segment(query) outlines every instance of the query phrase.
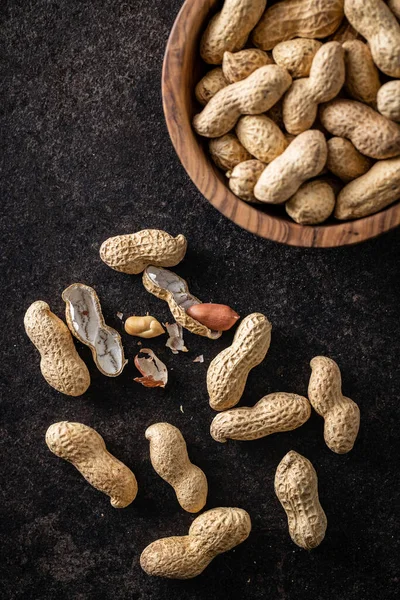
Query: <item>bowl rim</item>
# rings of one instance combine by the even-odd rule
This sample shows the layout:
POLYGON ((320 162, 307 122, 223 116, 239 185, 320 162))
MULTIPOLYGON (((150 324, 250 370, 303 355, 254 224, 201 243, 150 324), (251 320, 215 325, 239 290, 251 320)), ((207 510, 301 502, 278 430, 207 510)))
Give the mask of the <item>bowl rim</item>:
POLYGON ((259 211, 256 207, 241 200, 233 194, 223 180, 223 176, 212 163, 193 130, 187 108, 188 104, 193 100, 194 89, 188 90, 183 79, 183 69, 188 66, 190 49, 187 42, 196 25, 199 32, 205 21, 199 22, 198 15, 200 11, 208 14, 217 0, 185 0, 176 18, 169 36, 164 57, 162 73, 162 97, 164 113, 171 140, 180 161, 194 184, 208 201, 223 214, 236 224, 252 233, 270 240, 299 247, 335 247, 354 244, 373 238, 400 225, 400 201, 375 214, 356 220, 324 225, 300 225, 291 220, 259 211))

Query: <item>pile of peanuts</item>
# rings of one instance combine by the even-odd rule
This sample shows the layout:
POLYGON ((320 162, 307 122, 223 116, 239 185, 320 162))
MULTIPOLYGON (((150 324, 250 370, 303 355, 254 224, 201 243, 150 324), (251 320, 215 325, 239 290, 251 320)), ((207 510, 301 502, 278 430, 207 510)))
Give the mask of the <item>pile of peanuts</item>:
POLYGON ((243 201, 261 204, 285 204, 286 213, 297 223, 310 225, 322 223, 332 215, 339 220, 357 219, 373 214, 400 199, 400 102, 400 0, 300 0, 280 0, 267 7, 267 0, 225 0, 221 11, 211 19, 201 39, 200 56, 209 65, 220 65, 208 71, 196 86, 195 96, 204 109, 193 118, 193 127, 199 135, 209 138, 209 152, 215 164, 226 173, 230 189, 243 201))
MULTIPOLYGON (((340 369, 332 359, 322 356, 313 357, 307 398, 290 392, 268 393, 252 407, 233 408, 240 402, 250 370, 263 361, 270 347, 272 325, 262 313, 251 313, 240 322, 231 345, 215 356, 208 367, 206 384, 211 408, 219 413, 211 421, 210 434, 215 441, 260 439, 269 435, 293 430, 303 425, 311 417, 311 406, 324 420, 324 439, 329 449, 338 454, 348 453, 353 447, 359 430, 360 414, 357 404, 342 394, 340 369)), ((26 333, 41 354, 40 368, 46 381, 59 392, 71 396, 83 395, 91 383, 89 371, 76 350, 72 334, 91 348, 95 364, 103 375, 114 377, 120 375, 126 363, 119 333, 105 324, 97 294, 88 286, 75 282, 62 293, 66 306, 66 324, 52 312, 46 302, 36 301, 27 310, 24 321, 26 333)), ((174 237, 161 230, 145 230, 132 234, 110 238, 101 245, 100 257, 109 267, 126 274, 143 274, 143 284, 150 293, 167 302, 177 324, 195 334, 215 340, 240 317, 225 305, 205 304, 190 294, 187 283, 166 267, 176 266, 185 256, 187 243, 183 234, 174 237)), ((199 575, 216 555, 231 549, 245 540, 251 532, 251 518, 242 508, 220 507, 204 512, 194 520, 186 536, 157 539, 144 549, 140 558, 141 567, 149 575, 186 580, 199 575)), ((138 489, 136 477, 130 469, 107 451, 104 440, 98 432, 83 423, 60 421, 49 426, 45 437, 48 448, 57 456, 71 462, 91 485, 109 496, 113 507, 124 508, 135 499, 138 489)), ((328 521, 318 498, 318 481, 315 469, 307 458, 291 450, 282 459, 276 469, 275 492, 287 515, 289 534, 296 545, 309 550, 318 546, 324 538, 328 521)), ((174 488, 179 505, 188 513, 197 513, 203 509, 207 501, 208 485, 205 473, 190 461, 185 440, 180 430, 170 423, 155 423, 146 429, 145 436, 150 444, 150 461, 157 474, 174 488)), ((163 333, 152 318, 140 318, 134 324, 135 334, 147 338, 163 333)))

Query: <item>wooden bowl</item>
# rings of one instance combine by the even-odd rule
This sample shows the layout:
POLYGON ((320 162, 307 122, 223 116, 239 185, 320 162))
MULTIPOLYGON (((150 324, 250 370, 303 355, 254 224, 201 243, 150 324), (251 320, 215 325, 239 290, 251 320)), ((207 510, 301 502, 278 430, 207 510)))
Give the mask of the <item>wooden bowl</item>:
POLYGON ((192 116, 203 108, 197 103, 194 93, 195 86, 207 69, 199 55, 199 43, 201 35, 210 18, 217 10, 220 5, 219 0, 186 0, 183 5, 176 19, 169 38, 164 59, 162 78, 162 92, 164 112, 171 139, 180 160, 193 182, 204 196, 222 213, 241 227, 264 238, 296 246, 315 247, 333 247, 357 243, 374 237, 400 224, 400 202, 374 215, 353 221, 343 222, 334 221, 320 226, 307 226, 297 224, 284 214, 281 207, 267 205, 260 208, 242 201, 230 191, 223 173, 219 171, 208 156, 207 141, 198 137, 191 127, 192 116))

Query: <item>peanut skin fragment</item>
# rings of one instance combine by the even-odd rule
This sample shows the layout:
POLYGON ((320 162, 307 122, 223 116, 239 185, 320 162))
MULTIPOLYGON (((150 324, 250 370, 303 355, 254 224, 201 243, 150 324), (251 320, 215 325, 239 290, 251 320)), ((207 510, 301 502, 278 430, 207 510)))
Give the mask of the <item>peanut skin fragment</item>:
POLYGON ((277 392, 265 396, 252 407, 240 407, 223 412, 217 415, 211 423, 210 432, 214 440, 220 442, 225 442, 229 439, 246 441, 258 439, 279 432, 290 431, 299 427, 307 421, 311 414, 311 408, 307 398, 293 394, 282 392, 277 392))

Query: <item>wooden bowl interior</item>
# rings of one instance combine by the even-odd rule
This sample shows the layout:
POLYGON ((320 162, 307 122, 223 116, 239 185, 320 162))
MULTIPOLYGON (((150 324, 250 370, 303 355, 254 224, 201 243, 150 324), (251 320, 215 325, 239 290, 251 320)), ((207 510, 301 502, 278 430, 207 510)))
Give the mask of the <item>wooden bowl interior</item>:
POLYGON ((240 226, 262 237, 296 246, 313 246, 330 247, 356 243, 376 236, 400 224, 400 202, 374 215, 353 221, 339 222, 333 219, 319 226, 305 226, 295 223, 287 216, 283 206, 260 205, 251 205, 241 200, 230 191, 226 178, 210 159, 208 153, 207 140, 196 135, 191 126, 192 117, 202 109, 195 98, 194 91, 195 86, 208 69, 215 68, 202 62, 199 52, 200 38, 209 20, 221 6, 219 0, 186 0, 175 22, 168 42, 163 66, 162 89, 164 111, 170 136, 177 153, 184 167, 195 184, 205 197, 222 213, 240 226))

